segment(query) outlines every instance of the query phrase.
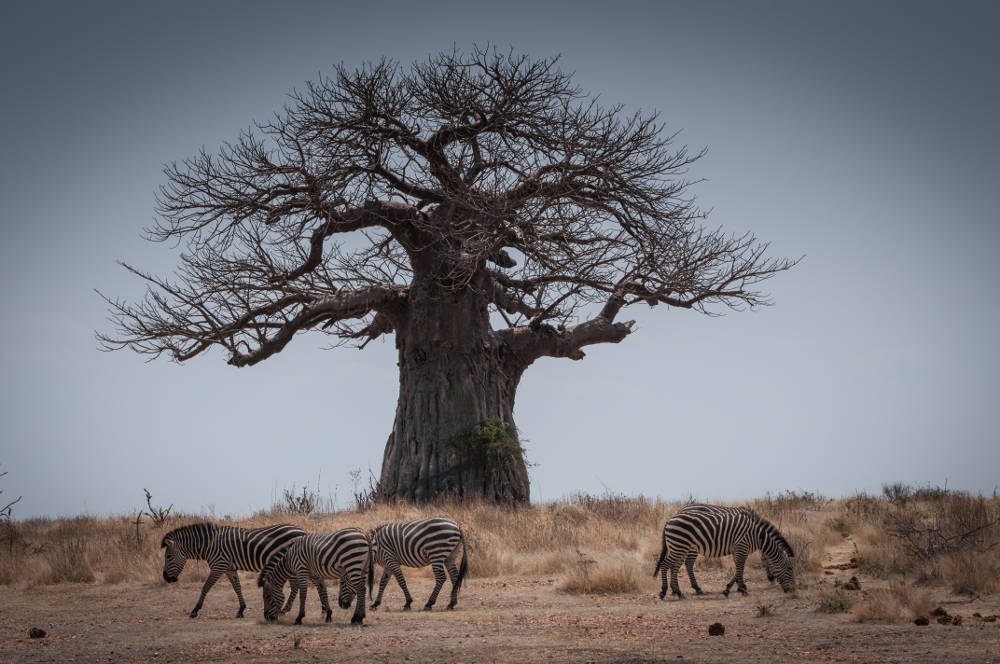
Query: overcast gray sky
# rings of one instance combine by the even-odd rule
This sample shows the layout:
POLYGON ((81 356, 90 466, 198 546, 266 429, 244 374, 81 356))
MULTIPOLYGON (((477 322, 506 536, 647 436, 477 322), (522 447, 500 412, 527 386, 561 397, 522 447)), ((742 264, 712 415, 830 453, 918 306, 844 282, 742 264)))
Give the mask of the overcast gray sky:
POLYGON ((255 367, 235 370, 216 352, 182 365, 97 350, 94 329, 106 329, 106 307, 93 290, 135 299, 143 285, 114 263, 120 259, 161 274, 174 268, 174 250, 142 240, 164 164, 236 137, 239 130, 281 108, 287 93, 341 61, 352 66, 387 55, 407 63, 448 48, 492 43, 540 58, 556 54, 584 88, 631 110, 657 110, 682 143, 709 150, 690 175, 708 179, 694 189, 712 224, 770 240, 773 256, 806 257, 799 266, 768 283, 775 307, 714 318, 663 307, 635 311, 639 329, 622 344, 590 347, 585 361, 543 359, 527 370, 514 414, 527 446, 534 500, 607 490, 673 499, 735 500, 792 489, 839 496, 897 481, 991 492, 1000 482, 1000 365, 996 343, 1000 319, 1000 90, 998 86, 1000 5, 994 3, 534 2, 495 3, 329 3, 175 2, 7 3, 1 28, 0 308, 0 462, 2 498, 24 497, 14 516, 126 513, 142 504, 142 487, 181 511, 239 515, 267 507, 282 488, 307 484, 346 503, 353 468, 378 470, 395 409, 397 378, 391 338, 358 350, 324 351, 322 336, 301 336, 282 353, 255 367))

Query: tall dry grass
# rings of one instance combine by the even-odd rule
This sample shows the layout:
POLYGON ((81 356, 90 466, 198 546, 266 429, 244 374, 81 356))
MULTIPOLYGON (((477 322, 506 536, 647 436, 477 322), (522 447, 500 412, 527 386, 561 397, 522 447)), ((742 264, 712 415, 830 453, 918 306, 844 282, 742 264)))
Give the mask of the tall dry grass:
MULTIPOLYGON (((470 577, 551 576, 565 592, 604 593, 653 592, 660 585, 650 577, 660 552, 662 524, 684 505, 608 494, 600 496, 580 495, 552 503, 514 508, 477 502, 444 501, 434 505, 378 504, 368 509, 305 514, 276 511, 261 512, 240 521, 217 521, 250 528, 289 521, 317 533, 352 526, 367 529, 381 523, 446 513, 460 523, 467 537, 470 577)), ((904 500, 860 495, 844 500, 831 500, 809 493, 787 493, 752 501, 749 506, 776 525, 795 548, 796 577, 800 587, 822 576, 823 551, 849 533, 857 543, 861 572, 891 578, 899 573, 949 585, 959 592, 997 592, 1000 562, 990 541, 1000 541, 1000 530, 988 521, 1000 512, 1000 499, 911 495, 904 500), (931 524, 942 533, 939 541, 954 542, 956 536, 945 524, 974 527, 984 519, 986 524, 953 551, 936 550, 928 560, 915 555, 908 540, 886 530, 889 519, 920 528, 931 524)), ((14 536, 0 542, 0 585, 45 585, 63 583, 163 583, 161 537, 169 529, 204 519, 194 515, 177 515, 158 528, 147 520, 140 524, 137 537, 134 517, 38 519, 15 523, 14 536)), ((697 569, 731 573, 731 559, 698 558, 697 569)), ((203 562, 187 565, 181 578, 203 580, 208 572, 203 562)), ((758 556, 751 557, 750 570, 761 570, 758 556)), ((429 568, 407 573, 430 576, 429 568)))

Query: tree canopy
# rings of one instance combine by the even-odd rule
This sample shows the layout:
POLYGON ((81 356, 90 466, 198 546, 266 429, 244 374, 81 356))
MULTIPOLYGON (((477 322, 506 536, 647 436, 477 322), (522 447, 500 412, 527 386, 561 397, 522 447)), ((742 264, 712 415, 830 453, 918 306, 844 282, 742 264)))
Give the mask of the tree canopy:
POLYGON ((548 323, 562 326, 564 354, 578 357, 588 338, 579 329, 575 340, 565 329, 587 305, 598 303, 602 318, 612 321, 620 308, 641 302, 710 311, 712 305, 753 306, 767 302, 755 285, 794 263, 765 257, 766 246, 750 234, 733 236, 703 227, 704 216, 688 193, 687 167, 702 155, 674 145, 676 135, 667 133, 655 114, 626 114, 622 106, 604 106, 582 92, 556 62, 478 48, 468 55, 457 51, 437 55, 406 70, 388 59, 353 70, 343 67, 293 93, 285 110, 245 131, 213 155, 206 152, 164 169, 167 180, 158 197, 158 223, 147 232, 152 240, 181 240, 187 247, 173 278, 161 278, 126 265, 152 286, 145 300, 137 305, 111 301, 117 332, 99 335, 105 346, 188 360, 216 344, 227 351, 231 365, 251 365, 281 350, 298 331, 316 329, 359 344, 392 330, 392 320, 379 312, 405 299, 415 269, 426 270, 448 291, 480 287, 511 329, 548 323))

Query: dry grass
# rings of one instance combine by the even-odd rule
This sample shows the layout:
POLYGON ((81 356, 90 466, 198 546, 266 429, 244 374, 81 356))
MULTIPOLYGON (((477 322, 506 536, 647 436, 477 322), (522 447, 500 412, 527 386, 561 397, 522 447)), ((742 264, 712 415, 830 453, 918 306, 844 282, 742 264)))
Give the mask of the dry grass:
MULTIPOLYGON (((749 505, 777 526, 795 549, 796 578, 800 586, 815 585, 817 603, 834 611, 855 611, 856 620, 892 620, 906 613, 918 601, 896 589, 884 597, 872 594, 862 603, 858 596, 821 585, 823 552, 849 534, 857 544, 858 572, 891 579, 904 572, 907 578, 948 585, 957 592, 984 593, 1000 591, 1000 525, 994 522, 1000 515, 1000 499, 974 497, 955 492, 912 492, 904 498, 860 496, 834 501, 809 493, 787 493, 754 501, 749 505), (929 532, 930 550, 921 552, 921 543, 905 536, 929 532)), ((368 510, 305 514, 261 512, 232 524, 251 528, 287 521, 319 533, 351 526, 369 529, 379 523, 447 513, 465 529, 469 551, 470 577, 549 576, 558 579, 558 587, 570 593, 639 593, 648 580, 659 554, 662 523, 684 505, 610 494, 602 496, 579 496, 549 504, 513 508, 474 502, 447 502, 421 507, 405 504, 379 504, 368 510)), ((172 516, 161 529, 144 520, 137 535, 134 517, 101 518, 37 519, 16 523, 16 536, 0 542, 0 585, 36 586, 63 583, 161 583, 162 551, 159 545, 165 530, 203 519, 190 515, 172 516)), ((697 569, 731 573, 731 559, 698 558, 697 569)), ((203 580, 208 572, 203 562, 187 565, 183 578, 203 580)), ((418 577, 431 574, 429 568, 407 572, 418 577)), ((750 559, 750 569, 761 569, 757 555, 750 559)))
POLYGON ((921 616, 926 616, 930 613, 932 605, 930 594, 926 589, 917 589, 903 581, 894 581, 888 587, 869 590, 854 604, 852 618, 856 622, 880 622, 891 623, 912 620, 921 616))

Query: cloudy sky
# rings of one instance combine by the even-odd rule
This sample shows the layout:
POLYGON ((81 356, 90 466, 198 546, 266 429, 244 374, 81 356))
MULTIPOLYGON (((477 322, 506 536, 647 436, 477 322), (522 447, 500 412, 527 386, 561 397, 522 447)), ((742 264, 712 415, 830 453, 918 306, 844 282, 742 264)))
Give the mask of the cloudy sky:
POLYGON ((693 190, 715 226, 758 234, 776 256, 805 257, 799 266, 768 283, 774 307, 712 318, 681 310, 635 310, 638 331, 621 344, 591 347, 584 362, 544 359, 528 370, 521 384, 514 416, 528 447, 534 500, 605 490, 675 499, 735 500, 793 489, 840 496, 898 481, 992 492, 1000 482, 1000 364, 996 343, 1000 321, 1000 116, 998 7, 995 3, 544 2, 502 3, 334 3, 171 2, 15 3, 5 7, 1 30, 0 308, 0 469, 3 500, 23 495, 14 516, 128 513, 142 504, 144 488, 181 511, 237 515, 268 507, 282 489, 306 484, 343 503, 350 497, 352 468, 377 472, 395 408, 397 379, 392 339, 371 343, 366 350, 322 350, 323 337, 303 335, 280 354, 249 370, 229 367, 219 352, 182 364, 97 349, 94 330, 107 330, 106 307, 94 290, 134 300, 143 286, 115 263, 121 259, 163 275, 175 266, 176 250, 143 240, 164 165, 235 137, 239 130, 281 108, 287 93, 340 62, 353 66, 388 55, 406 64, 445 49, 490 43, 541 58, 557 54, 582 87, 630 110, 659 110, 668 128, 694 149, 709 148, 691 175, 707 179, 693 190))

